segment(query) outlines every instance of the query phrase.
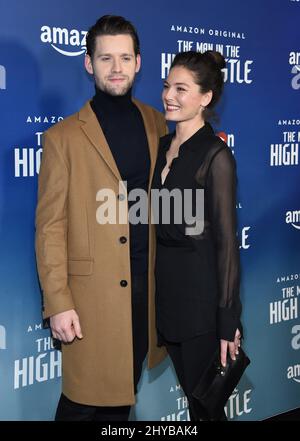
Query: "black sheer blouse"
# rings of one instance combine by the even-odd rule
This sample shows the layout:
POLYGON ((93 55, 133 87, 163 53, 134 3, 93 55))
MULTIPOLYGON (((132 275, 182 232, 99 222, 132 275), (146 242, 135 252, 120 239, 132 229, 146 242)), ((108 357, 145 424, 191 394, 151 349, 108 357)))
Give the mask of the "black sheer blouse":
POLYGON ((206 123, 204 127, 199 130, 190 138, 180 146, 178 157, 174 159, 164 183, 161 180, 161 173, 166 164, 166 153, 169 148, 174 134, 170 134, 162 138, 152 184, 152 189, 171 191, 175 189, 181 190, 182 198, 182 211, 184 206, 184 189, 191 189, 193 193, 192 212, 195 216, 197 194, 196 189, 204 189, 204 229, 200 234, 186 235, 187 224, 183 214, 181 224, 175 218, 175 202, 170 204, 170 223, 162 223, 162 205, 154 214, 158 242, 156 266, 157 302, 157 325, 160 332, 171 341, 179 341, 216 328, 219 338, 232 341, 237 328, 241 329, 240 319, 241 307, 239 296, 239 250, 237 238, 236 201, 236 163, 231 151, 223 141, 215 135, 210 125, 206 123))

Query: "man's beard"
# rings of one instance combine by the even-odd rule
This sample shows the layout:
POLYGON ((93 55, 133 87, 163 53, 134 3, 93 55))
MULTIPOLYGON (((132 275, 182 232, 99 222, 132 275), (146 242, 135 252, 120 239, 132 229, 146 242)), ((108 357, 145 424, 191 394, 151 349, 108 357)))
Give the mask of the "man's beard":
POLYGON ((134 78, 131 82, 129 81, 121 87, 114 87, 113 85, 103 84, 102 83, 101 87, 98 86, 102 91, 112 96, 122 96, 126 95, 126 94, 132 86, 134 81, 134 78))

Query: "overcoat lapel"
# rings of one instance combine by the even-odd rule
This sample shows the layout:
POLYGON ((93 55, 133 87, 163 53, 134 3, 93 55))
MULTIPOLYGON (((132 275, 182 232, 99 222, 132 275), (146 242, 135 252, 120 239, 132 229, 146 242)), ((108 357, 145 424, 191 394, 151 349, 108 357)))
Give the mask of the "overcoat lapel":
POLYGON ((113 156, 97 118, 92 109, 88 101, 85 106, 79 111, 79 119, 86 123, 82 125, 82 129, 90 141, 93 146, 98 152, 101 156, 117 179, 118 181, 122 181, 122 179, 119 171, 113 156))
MULTIPOLYGON (((83 108, 79 112, 79 119, 86 124, 81 125, 83 131, 90 141, 93 146, 101 156, 117 179, 121 181, 122 179, 119 171, 113 156, 97 118, 92 109, 88 101, 83 108)), ((151 163, 150 168, 149 183, 151 183, 156 159, 158 145, 157 130, 154 115, 150 108, 143 105, 140 101, 133 99, 133 101, 140 111, 144 122, 148 142, 150 158, 151 163)))
POLYGON ((156 159, 158 146, 157 129, 154 114, 150 108, 143 105, 139 100, 133 99, 133 101, 136 105, 140 111, 142 115, 145 127, 148 142, 150 158, 151 163, 150 168, 149 183, 149 187, 151 184, 154 170, 156 159))

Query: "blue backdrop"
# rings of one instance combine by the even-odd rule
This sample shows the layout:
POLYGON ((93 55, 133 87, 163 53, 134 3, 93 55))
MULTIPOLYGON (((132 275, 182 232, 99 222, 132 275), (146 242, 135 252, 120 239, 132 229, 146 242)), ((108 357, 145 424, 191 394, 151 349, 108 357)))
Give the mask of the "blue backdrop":
MULTIPOLYGON (((0 233, 1 237, 0 298, 0 420, 49 420, 53 418, 60 389, 61 364, 60 353, 52 347, 49 330, 42 328, 40 293, 34 255, 34 215, 36 203, 37 178, 41 157, 41 133, 50 126, 80 108, 94 93, 93 83, 83 68, 85 31, 104 13, 123 15, 136 25, 141 39, 142 67, 136 83, 135 96, 161 110, 161 86, 173 56, 177 51, 216 49, 222 51, 227 60, 225 94, 218 110, 221 119, 214 126, 226 138, 237 159, 239 184, 238 210, 242 268, 241 298, 243 302, 244 344, 252 362, 241 382, 230 398, 225 410, 229 419, 258 420, 298 407, 300 403, 300 335, 299 307, 300 281, 300 254, 299 148, 300 132, 299 100, 300 96, 300 2, 295 0, 253 0, 249 2, 214 0, 208 2, 172 0, 141 3, 137 0, 89 1, 88 6, 80 0, 53 0, 42 5, 39 0, 11 1, 0 0, 0 233)), ((138 401, 131 418, 141 420, 188 420, 187 403, 167 359, 155 371, 144 371, 138 394, 138 401)))

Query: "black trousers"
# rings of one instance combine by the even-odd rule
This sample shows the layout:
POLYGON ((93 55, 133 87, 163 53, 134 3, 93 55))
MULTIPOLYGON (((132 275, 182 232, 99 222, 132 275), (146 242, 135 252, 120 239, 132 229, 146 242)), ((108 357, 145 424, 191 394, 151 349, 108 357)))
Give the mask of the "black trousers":
MULTIPOLYGON (((207 420, 208 418, 204 411, 192 396, 192 393, 211 359, 219 346, 219 341, 214 332, 204 334, 183 342, 177 343, 169 342, 162 338, 166 347, 168 353, 172 361, 180 384, 189 402, 189 410, 191 421, 199 420, 199 412, 202 415, 201 420, 207 420)), ((221 419, 222 420, 226 420, 225 412, 221 419)))
MULTIPOLYGON (((133 348, 134 380, 135 394, 137 391, 137 387, 142 371, 142 366, 148 350, 148 283, 147 274, 139 276, 132 276, 132 318, 133 340, 133 348)), ((71 401, 66 396, 62 394, 59 401, 55 418, 56 421, 128 421, 131 406, 119 406, 111 407, 93 406, 85 405, 71 401)))

